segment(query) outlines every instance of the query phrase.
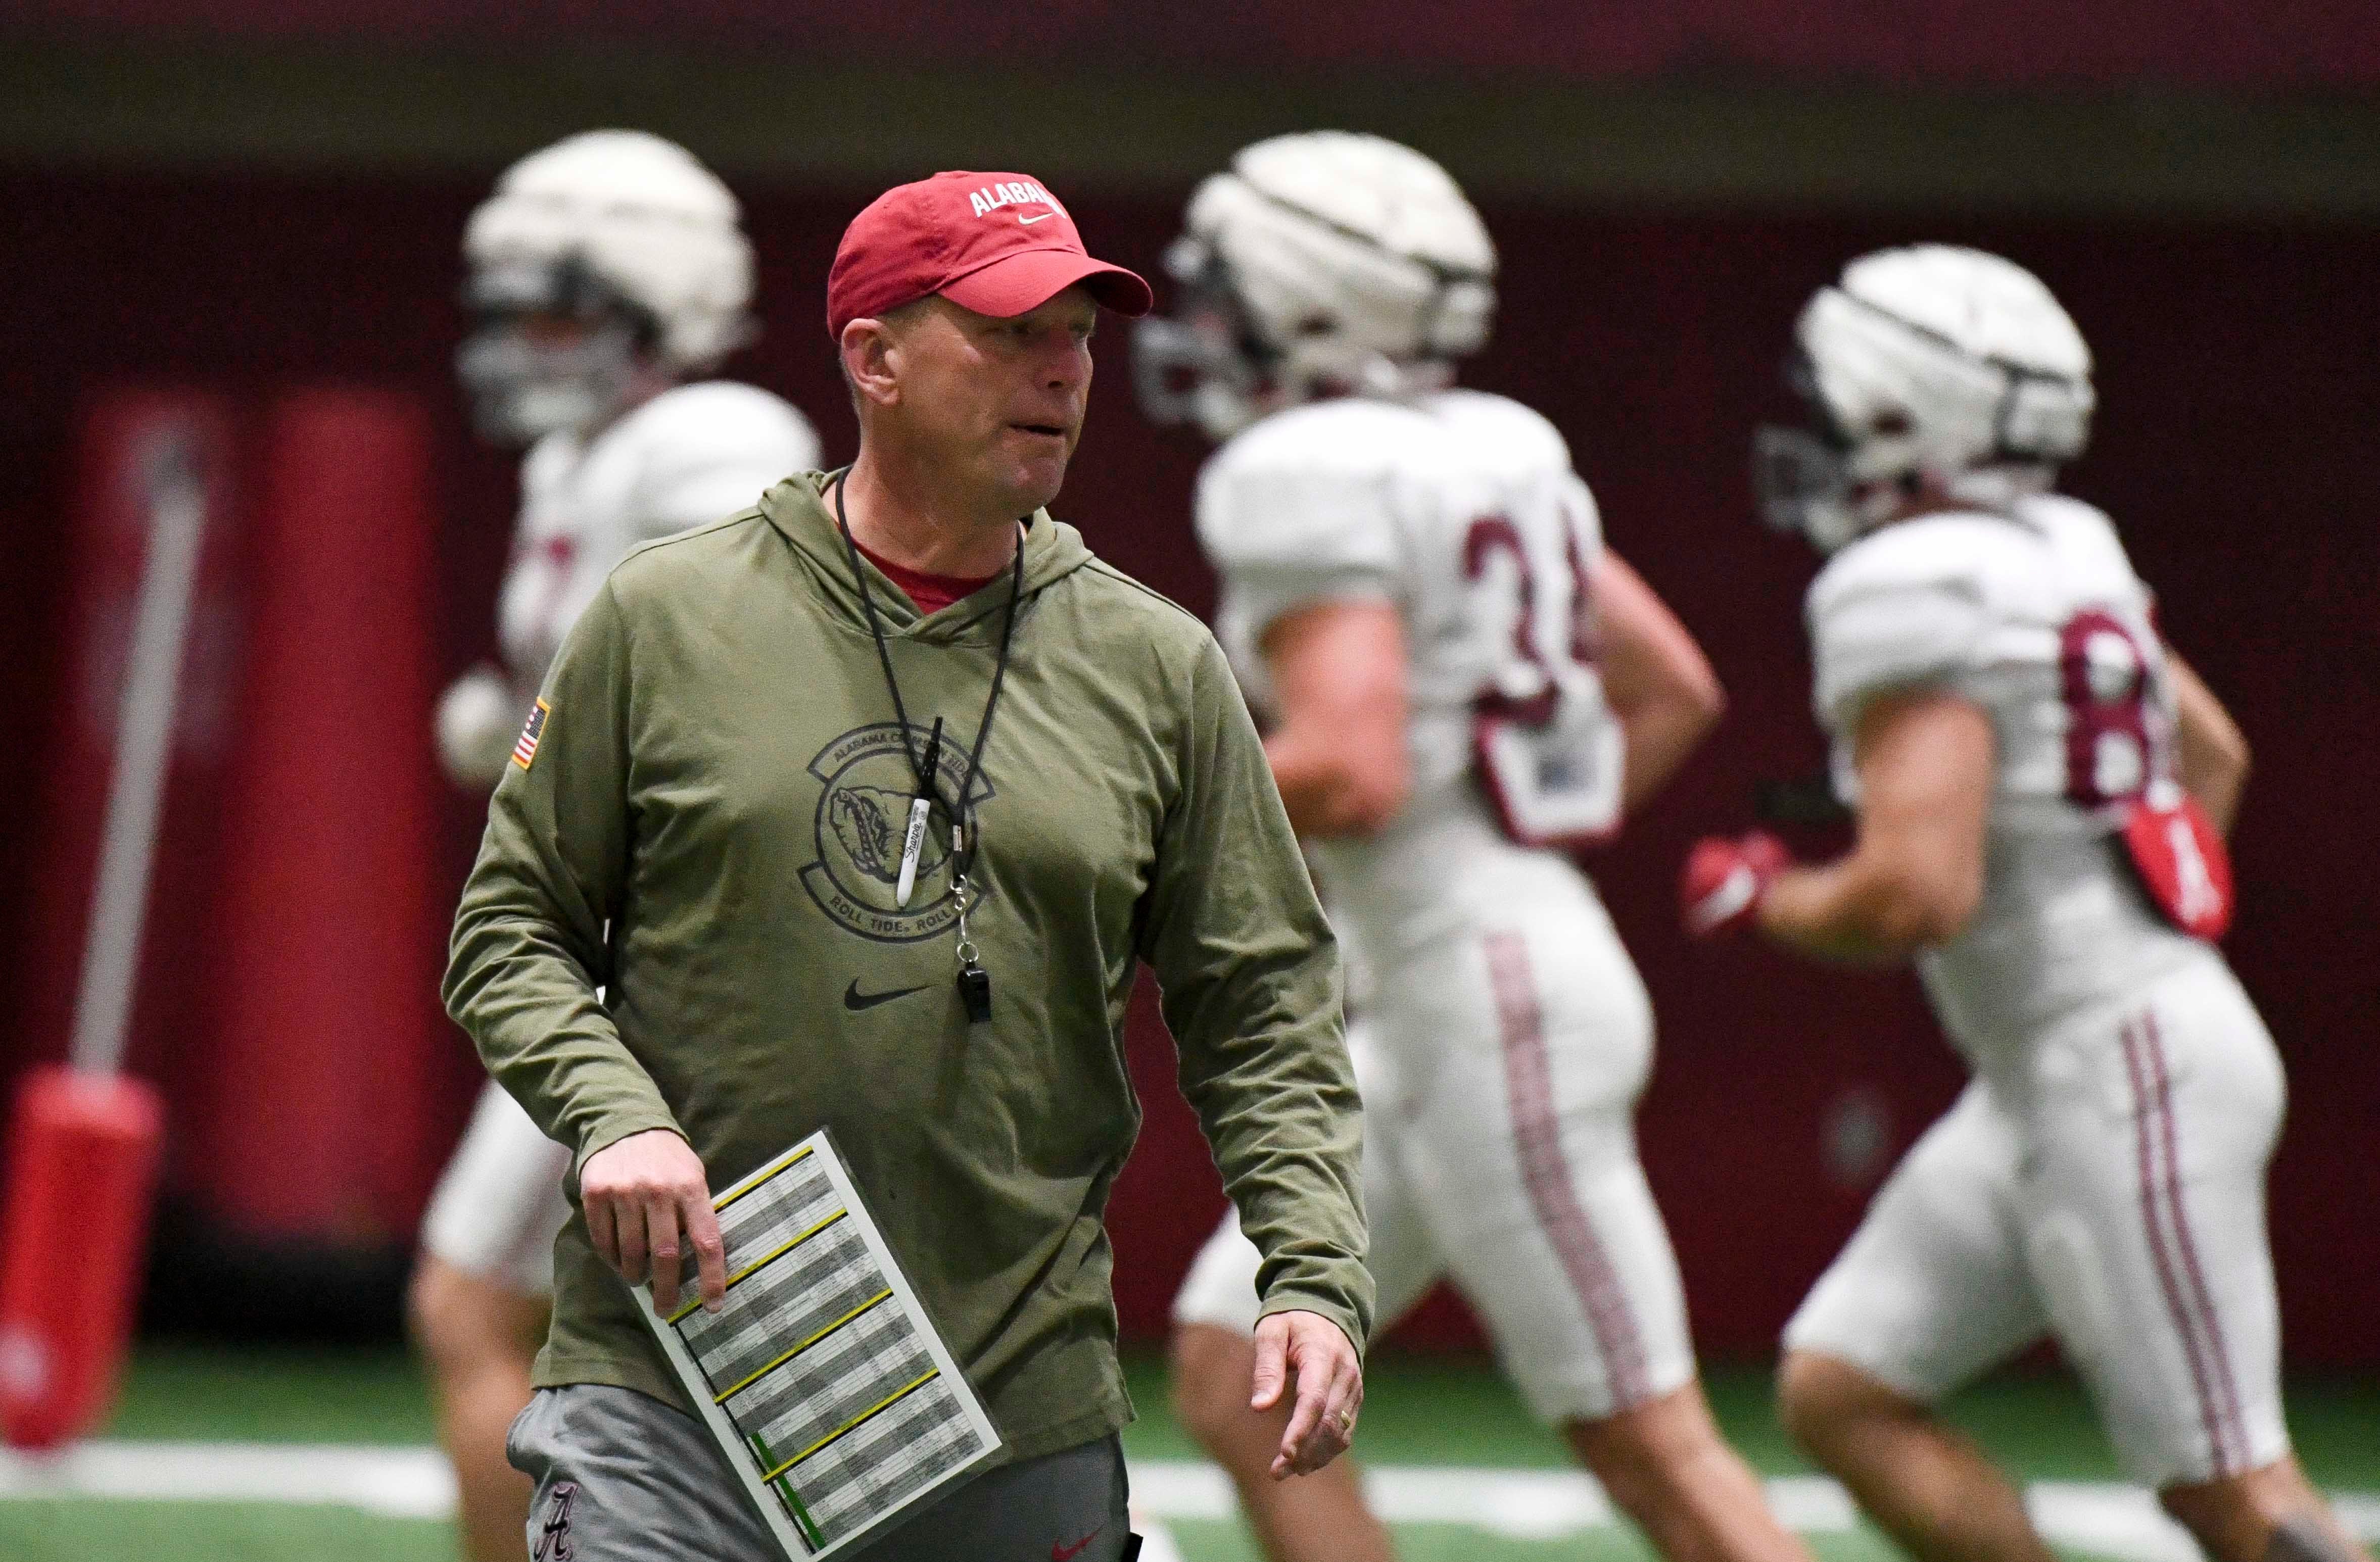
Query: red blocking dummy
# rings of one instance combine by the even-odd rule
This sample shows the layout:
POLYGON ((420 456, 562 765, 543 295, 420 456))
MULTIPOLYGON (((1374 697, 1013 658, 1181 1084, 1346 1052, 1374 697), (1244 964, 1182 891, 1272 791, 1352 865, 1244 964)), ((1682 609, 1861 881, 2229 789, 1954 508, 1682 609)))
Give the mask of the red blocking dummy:
POLYGON ((150 902, 170 837, 163 822, 186 704, 183 670, 188 656, 209 534, 220 532, 221 411, 203 398, 124 394, 103 403, 91 421, 82 521, 86 591, 105 593, 129 611, 102 618, 79 643, 121 668, 60 757, 63 777, 98 770, 104 810, 98 823, 69 1048, 72 1067, 36 1069, 21 1084, 14 1114, 0 1234, 0 1427, 17 1447, 53 1448, 94 1425, 108 1404, 131 1320, 157 1164, 162 1111, 153 1089, 117 1075, 133 1033, 150 902))
POLYGON ((28 1072, 18 1096, 8 1154, 6 1217, 0 1219, 0 1419, 11 1446, 33 1449, 55 1448, 91 1428, 109 1404, 131 1320, 145 1248, 147 1217, 156 1169, 162 1111, 154 1090, 136 1080, 46 1066, 28 1072))

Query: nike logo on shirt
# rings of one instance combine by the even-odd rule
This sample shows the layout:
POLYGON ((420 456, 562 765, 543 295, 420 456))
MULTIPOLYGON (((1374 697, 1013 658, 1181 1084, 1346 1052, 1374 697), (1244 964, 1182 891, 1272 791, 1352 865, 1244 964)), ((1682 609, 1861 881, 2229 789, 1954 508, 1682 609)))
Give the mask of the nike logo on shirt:
POLYGON ((1020 214, 1018 221, 1021 225, 1031 225, 1039 222, 1048 220, 1057 213, 1051 212, 1046 212, 1037 216, 1028 217, 1020 214))
POLYGON ((855 978, 847 987, 843 1003, 847 1010, 856 1013, 925 989, 922 985, 903 987, 872 994, 862 994, 855 978))

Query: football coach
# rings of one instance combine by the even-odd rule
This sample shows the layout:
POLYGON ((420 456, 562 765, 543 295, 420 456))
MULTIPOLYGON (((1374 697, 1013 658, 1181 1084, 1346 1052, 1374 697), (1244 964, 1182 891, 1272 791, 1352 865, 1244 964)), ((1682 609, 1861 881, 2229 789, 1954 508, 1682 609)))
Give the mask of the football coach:
POLYGON ((1071 217, 1040 183, 1017 174, 948 173, 887 191, 851 222, 832 268, 826 311, 861 428, 852 467, 788 478, 741 514, 631 552, 577 622, 498 789, 455 928, 444 998, 493 1073, 551 1137, 575 1149, 577 1211, 556 1243, 553 1320, 508 1452, 539 1484, 528 1544, 578 1562, 769 1556, 772 1546, 641 1322, 625 1279, 672 1308, 689 1258, 709 1303, 725 1285, 710 1189, 729 1185, 816 1129, 831 1128, 868 1206, 1003 1437, 1002 1462, 870 1545, 868 1558, 1107 1562, 1128 1555, 1120 1430, 1133 1413, 1119 1372, 1104 1205, 1141 1121, 1122 1045, 1137 963, 1154 969, 1192 1103, 1263 1266, 1256 1407, 1294 1396, 1274 1474, 1314 1471, 1348 1447, 1373 1296, 1359 1192, 1359 1106, 1342 1040, 1337 955, 1241 696, 1214 640, 1194 617, 1105 563, 1050 514, 1085 419, 1097 315, 1148 309, 1145 281, 1087 255, 1071 217))

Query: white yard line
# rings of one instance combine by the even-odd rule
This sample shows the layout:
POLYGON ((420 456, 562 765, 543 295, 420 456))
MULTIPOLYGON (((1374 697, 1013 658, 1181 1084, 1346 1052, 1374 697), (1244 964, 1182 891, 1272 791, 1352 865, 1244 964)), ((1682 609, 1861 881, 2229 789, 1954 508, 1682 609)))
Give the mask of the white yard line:
POLYGON ((38 1459, 0 1453, 0 1499, 73 1496, 121 1500, 232 1501, 350 1507, 389 1517, 443 1519, 452 1515, 455 1502, 455 1482, 443 1453, 431 1447, 222 1443, 92 1441, 77 1445, 57 1457, 38 1459))
MULTIPOLYGON (((103 1441, 81 1444, 59 1458, 36 1460, 0 1453, 0 1498, 220 1501, 342 1506, 385 1517, 434 1520, 450 1516, 455 1495, 451 1471, 437 1449, 407 1447, 103 1441)), ((1518 1540, 1549 1541, 1613 1525, 1617 1518, 1600 1488, 1583 1473, 1555 1470, 1378 1465, 1366 1468, 1366 1488, 1379 1516, 1390 1522, 1465 1525, 1518 1540)), ((2046 1536, 2058 1544, 2129 1562, 2197 1562, 2197 1549, 2142 1488, 2110 1483, 2041 1482, 2028 1488, 2028 1505, 2046 1536)), ((1194 1461, 1141 1460, 1130 1467, 1135 1518, 1152 1521, 1228 1520, 1235 1510, 1230 1483, 1216 1467, 1194 1461)), ((1824 1477, 1789 1477, 1767 1482, 1769 1499, 1787 1526, 1803 1533, 1840 1533, 1855 1528, 1858 1516, 1840 1486, 1824 1477)), ((2348 1527, 2366 1540, 2380 1540, 2380 1492, 2349 1492, 2332 1497, 2348 1527)), ((1143 1556, 1163 1562, 1177 1555, 1168 1544, 1143 1556)))

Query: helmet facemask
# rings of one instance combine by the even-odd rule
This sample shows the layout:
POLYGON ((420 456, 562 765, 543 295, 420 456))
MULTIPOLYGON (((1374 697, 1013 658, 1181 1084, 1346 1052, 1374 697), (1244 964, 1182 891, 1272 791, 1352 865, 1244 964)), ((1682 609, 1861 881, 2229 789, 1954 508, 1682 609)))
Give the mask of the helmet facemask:
POLYGON ((624 409, 651 368, 658 326, 652 316, 589 270, 576 253, 552 260, 481 265, 473 271, 463 301, 479 321, 455 356, 457 374, 471 403, 474 424, 482 436, 497 443, 522 447, 553 432, 598 429, 624 409))
POLYGON ((1806 353, 1797 348, 1786 363, 1785 381, 1805 409, 1803 426, 1765 425, 1755 430, 1752 482, 1762 518, 1774 530, 1803 535, 1823 553, 1832 553, 1886 517, 1902 488, 1898 482, 1858 479, 1853 474, 1854 441, 1829 407, 1806 353))
POLYGON ((1133 344, 1135 385, 1144 414, 1160 425, 1195 424, 1219 443, 1286 403, 1279 375, 1283 354, 1263 338, 1232 281, 1228 264, 1211 247, 1187 234, 1172 245, 1164 263, 1178 285, 1179 312, 1172 316, 1148 315, 1135 323, 1133 344))

